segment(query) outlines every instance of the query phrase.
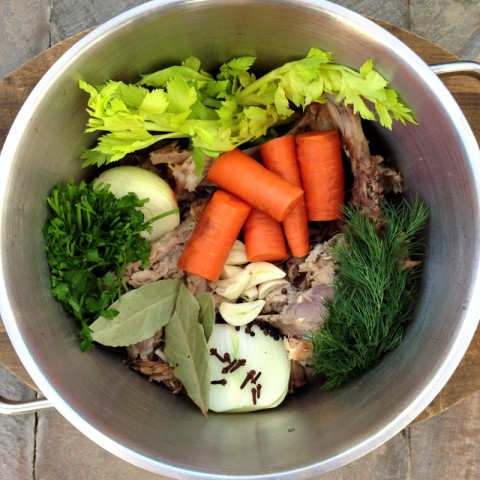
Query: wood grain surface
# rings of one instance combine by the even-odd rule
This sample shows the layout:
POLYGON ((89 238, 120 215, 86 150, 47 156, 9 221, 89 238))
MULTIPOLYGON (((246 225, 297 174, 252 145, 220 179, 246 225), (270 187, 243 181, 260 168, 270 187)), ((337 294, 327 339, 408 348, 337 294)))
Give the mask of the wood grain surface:
MULTIPOLYGON (((36 83, 60 55, 88 32, 82 32, 41 53, 0 81, 0 147, 2 146, 9 129, 19 109, 36 83)), ((480 389, 480 326, 461 363, 447 384, 440 393, 421 415, 413 423, 417 423, 433 416, 451 407, 480 389)), ((458 102, 475 134, 477 140, 480 144, 480 118, 478 111, 480 104, 480 82, 472 78, 456 76, 444 79, 445 84, 458 102)), ((407 31, 389 24, 377 21, 381 25, 407 44, 429 64, 458 60, 457 57, 436 45, 407 31)), ((0 363, 29 385, 36 389, 35 385, 19 360, 7 336, 2 322, 0 320, 0 363)))

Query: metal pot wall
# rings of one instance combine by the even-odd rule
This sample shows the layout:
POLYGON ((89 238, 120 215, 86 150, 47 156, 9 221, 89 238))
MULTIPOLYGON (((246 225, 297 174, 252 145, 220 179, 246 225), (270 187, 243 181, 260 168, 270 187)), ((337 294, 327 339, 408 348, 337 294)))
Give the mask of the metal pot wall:
POLYGON ((360 457, 395 435, 429 404, 453 373, 474 334, 480 313, 479 223, 480 155, 476 141, 458 106, 437 76, 407 47, 375 24, 337 5, 321 1, 192 0, 188 1, 154 1, 129 11, 93 31, 66 53, 38 84, 15 121, 2 152, 0 256, 1 315, 16 351, 37 385, 69 421, 98 444, 126 460, 151 471, 177 478, 294 478, 317 475, 360 457), (79 351, 75 325, 50 295, 49 273, 44 256, 41 231, 46 213, 44 200, 52 185, 86 175, 79 167, 79 154, 93 139, 83 134, 86 119, 84 94, 78 88, 79 78, 96 85, 110 78, 134 81, 140 73, 181 61, 192 54, 202 59, 205 70, 238 55, 257 55, 259 68, 268 69, 304 55, 313 45, 333 52, 336 61, 358 68, 369 57, 413 109, 420 125, 394 126, 393 132, 377 131, 405 177, 406 195, 417 194, 428 204, 431 212, 421 300, 403 343, 370 372, 336 392, 327 392, 313 386, 289 398, 278 409, 250 414, 211 414, 206 422, 189 400, 148 383, 101 349, 86 354, 79 351))

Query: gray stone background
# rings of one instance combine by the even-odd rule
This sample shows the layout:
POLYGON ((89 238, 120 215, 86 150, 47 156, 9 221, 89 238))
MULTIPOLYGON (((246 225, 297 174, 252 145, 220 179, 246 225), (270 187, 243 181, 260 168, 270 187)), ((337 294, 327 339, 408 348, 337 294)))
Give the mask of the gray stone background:
MULTIPOLYGON (((322 477, 326 480, 480 480, 480 392, 442 414, 413 427, 407 428, 380 448, 353 463, 322 477)), ((0 480, 82 480, 123 479, 152 480, 161 478, 130 465, 98 447, 76 430, 54 410, 18 417, 0 417, 0 480)), ((146 2, 136 0, 0 0, 0 79, 37 54, 60 41, 91 26, 97 25, 130 8, 146 2)), ((434 42, 462 58, 480 61, 480 0, 340 0, 336 2, 359 13, 385 21, 409 30, 434 42)), ((27 400, 36 394, 5 370, 0 368, 0 394, 9 398, 27 400)))

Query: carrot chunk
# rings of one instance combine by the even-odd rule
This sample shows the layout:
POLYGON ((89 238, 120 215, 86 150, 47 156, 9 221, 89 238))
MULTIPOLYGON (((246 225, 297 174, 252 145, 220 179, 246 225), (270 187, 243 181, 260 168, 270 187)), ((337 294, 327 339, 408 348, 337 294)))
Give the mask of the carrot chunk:
POLYGON ((240 150, 236 149, 223 154, 218 158, 210 169, 207 178, 225 190, 235 195, 252 206, 267 213, 278 221, 282 221, 290 210, 302 199, 303 195, 302 189, 291 184, 269 170, 240 150))
POLYGON ((312 221, 326 221, 339 219, 342 215, 342 209, 345 199, 344 174, 341 151, 341 144, 339 136, 336 130, 318 132, 306 132, 296 136, 297 154, 302 184, 305 194, 305 201, 308 219, 312 221))
MULTIPOLYGON (((263 164, 271 171, 295 186, 302 188, 302 186, 297 158, 295 137, 292 135, 286 135, 266 142, 260 148, 262 160, 263 164)), ((309 253, 309 242, 308 221, 304 199, 302 199, 290 212, 283 220, 283 227, 289 248, 294 257, 303 257, 309 253)))
POLYGON ((189 273, 198 275, 211 281, 218 280, 230 252, 251 210, 251 206, 235 196, 223 190, 217 190, 212 196, 202 213, 177 263, 178 267, 189 273))
POLYGON ((244 225, 244 240, 248 261, 253 262, 263 261, 270 262, 284 260, 288 255, 281 223, 276 220, 272 217, 259 209, 253 208, 250 213, 244 225))

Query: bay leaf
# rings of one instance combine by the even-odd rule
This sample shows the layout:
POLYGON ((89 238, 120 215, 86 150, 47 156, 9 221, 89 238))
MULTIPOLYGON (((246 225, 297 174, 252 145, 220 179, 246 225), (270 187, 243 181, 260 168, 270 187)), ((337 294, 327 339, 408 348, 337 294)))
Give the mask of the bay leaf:
POLYGON ((174 311, 179 289, 182 284, 180 279, 173 280, 161 280, 147 284, 126 293, 110 306, 119 312, 112 320, 101 316, 90 325, 93 340, 104 345, 113 347, 126 346, 148 339, 169 322, 174 311))
POLYGON ((169 323, 165 327, 165 353, 177 379, 182 383, 188 395, 207 418, 210 382, 209 355, 203 327, 199 322, 200 305, 194 296, 183 283, 180 287, 174 311, 169 323))
POLYGON ((199 304, 200 309, 199 316, 199 321, 203 328, 207 343, 213 331, 213 327, 215 322, 215 306, 213 298, 210 292, 204 292, 197 295, 196 298, 199 304))

